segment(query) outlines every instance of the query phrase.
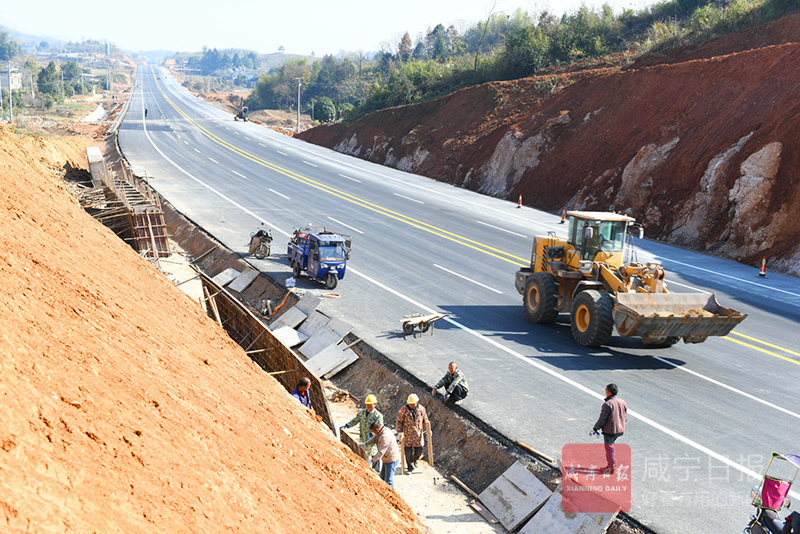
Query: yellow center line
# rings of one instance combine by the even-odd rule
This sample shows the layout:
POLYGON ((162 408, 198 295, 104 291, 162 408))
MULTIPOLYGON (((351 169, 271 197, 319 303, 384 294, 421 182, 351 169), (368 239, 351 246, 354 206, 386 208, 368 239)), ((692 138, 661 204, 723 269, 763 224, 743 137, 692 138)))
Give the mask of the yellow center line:
POLYGON ((519 266, 525 267, 530 264, 524 259, 421 221, 406 216, 360 198, 338 190, 304 176, 285 169, 258 157, 220 138, 199 124, 181 109, 168 97, 166 93, 162 93, 167 102, 185 119, 196 129, 212 141, 257 164, 324 192, 411 226, 483 253, 519 266))
POLYGON ((735 331, 731 331, 730 333, 760 344, 785 352, 792 355, 800 357, 800 352, 798 352, 788 349, 779 346, 747 335, 735 331))
POLYGON ((738 344, 755 350, 795 364, 800 365, 800 361, 795 360, 781 355, 767 350, 748 343, 743 342, 732 338, 728 336, 722 337, 724 339, 738 344))

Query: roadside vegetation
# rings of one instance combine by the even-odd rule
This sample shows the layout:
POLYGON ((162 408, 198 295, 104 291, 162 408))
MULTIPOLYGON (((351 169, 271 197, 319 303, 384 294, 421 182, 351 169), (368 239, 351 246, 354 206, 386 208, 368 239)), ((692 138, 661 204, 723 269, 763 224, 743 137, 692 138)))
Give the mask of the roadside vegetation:
POLYGON ((543 74, 562 68, 586 68, 595 65, 623 66, 645 53, 701 42, 713 36, 738 31, 776 19, 798 9, 796 0, 669 0, 651 6, 639 12, 628 10, 616 15, 607 4, 598 9, 583 6, 573 13, 559 16, 547 10, 534 14, 520 9, 511 14, 491 12, 486 19, 460 32, 453 26, 438 25, 413 39, 407 32, 398 43, 385 43, 377 54, 370 56, 361 51, 318 59, 300 58, 291 60, 261 76, 246 103, 252 109, 289 109, 296 106, 299 80, 302 110, 322 122, 356 118, 383 108, 435 99, 464 87, 490 81, 507 80, 543 74))

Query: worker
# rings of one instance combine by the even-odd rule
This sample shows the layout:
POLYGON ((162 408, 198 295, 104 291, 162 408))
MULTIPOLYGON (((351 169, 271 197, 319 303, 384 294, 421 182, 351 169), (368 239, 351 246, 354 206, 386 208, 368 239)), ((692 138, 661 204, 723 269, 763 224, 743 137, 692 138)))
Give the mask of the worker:
POLYGON ((310 390, 311 380, 307 377, 302 377, 298 382, 295 388, 292 390, 291 395, 307 408, 311 408, 310 390))
POLYGON ((377 449, 372 458, 373 466, 382 462, 382 467, 380 473, 381 478, 394 489, 393 481, 395 472, 400 459, 400 454, 395 435, 391 429, 376 421, 370 427, 373 437, 365 443, 361 444, 364 447, 372 447, 377 449))
POLYGON ((431 392, 432 396, 436 395, 437 390, 441 387, 445 388, 444 402, 449 405, 459 404, 468 394, 468 384, 463 372, 459 370, 455 362, 449 362, 448 371, 440 381, 436 383, 431 392))
POLYGON ((417 462, 423 453, 425 429, 429 422, 425 408, 419 404, 419 397, 412 393, 407 397, 407 404, 400 409, 397 418, 395 426, 396 431, 403 434, 403 444, 406 463, 408 473, 412 473, 417 466, 417 462))
MULTIPOLYGON (((360 433, 359 442, 365 442, 373 436, 369 436, 371 425, 376 422, 383 424, 383 416, 376 408, 377 400, 374 394, 369 394, 365 400, 365 407, 359 410, 354 418, 340 428, 340 433, 351 426, 359 422, 359 429, 360 433)), ((377 448, 373 445, 366 448, 365 449, 369 457, 375 456, 377 448)), ((373 466, 377 471, 379 466, 373 466)))
POLYGON ((147 117, 148 113, 148 111, 146 107, 145 109, 145 118, 147 117))
POLYGON ((602 432, 607 460, 607 464, 603 471, 614 472, 616 468, 615 443, 618 438, 624 434, 627 417, 627 407, 626 402, 617 396, 619 390, 617 384, 611 383, 606 386, 605 391, 606 397, 599 417, 593 428, 592 434, 596 434, 599 430, 602 432))

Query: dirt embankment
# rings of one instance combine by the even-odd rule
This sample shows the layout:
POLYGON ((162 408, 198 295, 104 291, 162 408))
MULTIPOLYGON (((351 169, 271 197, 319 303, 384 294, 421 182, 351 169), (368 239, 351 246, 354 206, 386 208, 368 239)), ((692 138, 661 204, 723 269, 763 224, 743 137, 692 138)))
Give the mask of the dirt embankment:
POLYGON ((350 123, 318 127, 299 135, 303 139, 382 164, 413 172, 515 202, 521 193, 525 204, 556 213, 566 209, 614 210, 629 213, 645 224, 648 236, 755 265, 766 255, 769 268, 800 276, 800 200, 797 187, 800 180, 800 116, 797 102, 800 88, 800 16, 792 16, 748 32, 710 41, 706 45, 671 52, 660 65, 653 56, 640 61, 647 68, 605 69, 548 77, 538 77, 471 87, 433 102, 384 110, 350 123))
POLYGON ((368 472, 366 463, 344 448, 276 382, 256 366, 200 308, 107 229, 83 212, 61 185, 60 176, 74 167, 85 167, 85 147, 93 141, 89 137, 46 138, 13 134, 10 128, 0 127, 0 301, 0 403, 3 423, 0 429, 0 523, 2 532, 308 532, 327 533, 421 532, 413 513, 386 485, 368 472))

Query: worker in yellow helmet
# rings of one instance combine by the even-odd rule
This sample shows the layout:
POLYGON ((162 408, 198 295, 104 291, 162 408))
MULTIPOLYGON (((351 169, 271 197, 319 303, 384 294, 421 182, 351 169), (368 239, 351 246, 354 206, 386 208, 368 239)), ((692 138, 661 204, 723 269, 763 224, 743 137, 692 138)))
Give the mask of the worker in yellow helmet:
POLYGON ((395 428, 397 432, 403 434, 403 444, 407 467, 407 473, 412 473, 417 466, 417 462, 423 453, 423 448, 425 444, 425 430, 428 423, 428 418, 424 406, 420 405, 418 395, 411 393, 407 399, 407 404, 400 409, 397 418, 395 428))
MULTIPOLYGON (((359 422, 360 437, 359 442, 363 443, 369 440, 373 436, 370 436, 370 427, 374 422, 378 422, 383 426, 383 415, 376 409, 377 401, 375 395, 371 394, 365 398, 365 407, 360 409, 354 418, 340 428, 340 433, 359 422)), ((365 447, 366 452, 371 459, 377 452, 377 448, 374 444, 365 447)), ((380 465, 376 469, 379 473, 380 465)))

